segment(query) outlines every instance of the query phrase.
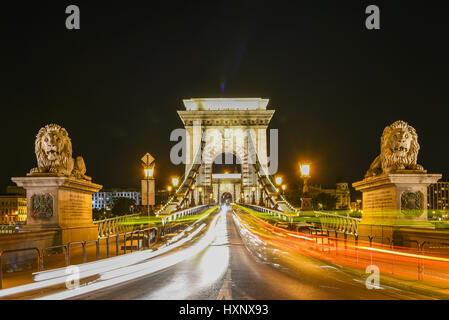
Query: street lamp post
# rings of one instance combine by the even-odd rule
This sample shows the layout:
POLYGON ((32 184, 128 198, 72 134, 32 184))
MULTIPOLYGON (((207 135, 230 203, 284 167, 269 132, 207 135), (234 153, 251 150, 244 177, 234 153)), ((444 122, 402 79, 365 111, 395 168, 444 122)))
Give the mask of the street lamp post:
POLYGON ((200 187, 198 188, 199 194, 199 205, 202 205, 203 204, 202 199, 202 187, 200 187))
POLYGON ((191 206, 194 207, 196 206, 195 193, 194 195, 195 185, 193 185, 191 189, 191 197, 192 201, 191 206))
MULTIPOLYGON (((148 217, 150 217, 151 211, 151 205, 154 204, 154 199, 152 202, 151 195, 151 190, 154 189, 154 180, 153 176, 154 172, 154 166, 151 168, 144 169, 145 175, 145 179, 147 183, 147 188, 146 186, 147 192, 147 199, 148 217)), ((153 192, 153 196, 154 198, 154 194, 153 192)))
POLYGON ((150 217, 151 211, 151 206, 155 204, 155 181, 154 177, 155 163, 155 159, 147 152, 141 159, 144 170, 144 179, 141 184, 142 198, 142 204, 147 206, 148 213, 148 217, 150 217))
POLYGON ((311 198, 309 197, 308 196, 308 190, 309 192, 308 185, 308 181, 310 178, 310 164, 299 164, 301 177, 302 178, 304 182, 303 189, 303 194, 301 200, 301 210, 312 210, 311 198))
POLYGON ((252 199, 251 201, 254 206, 255 204, 255 192, 256 188, 254 187, 251 188, 252 195, 252 199))
POLYGON ((264 206, 264 201, 263 197, 264 191, 263 187, 261 185, 260 190, 259 205, 260 206, 264 206))

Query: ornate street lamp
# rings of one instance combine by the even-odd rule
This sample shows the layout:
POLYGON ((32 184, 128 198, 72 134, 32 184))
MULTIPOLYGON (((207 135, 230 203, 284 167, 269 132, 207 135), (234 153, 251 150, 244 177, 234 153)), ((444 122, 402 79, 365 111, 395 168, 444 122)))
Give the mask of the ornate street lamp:
POLYGON ((141 163, 144 169, 144 178, 141 182, 141 186, 142 204, 143 206, 147 206, 148 212, 148 218, 151 213, 151 206, 155 204, 155 181, 154 177, 155 163, 155 159, 147 152, 141 159, 141 163))
POLYGON ((301 177, 302 178, 304 182, 303 189, 303 194, 301 200, 301 210, 312 210, 311 198, 307 197, 309 189, 308 188, 308 181, 310 178, 310 164, 306 163, 300 163, 299 165, 301 177))

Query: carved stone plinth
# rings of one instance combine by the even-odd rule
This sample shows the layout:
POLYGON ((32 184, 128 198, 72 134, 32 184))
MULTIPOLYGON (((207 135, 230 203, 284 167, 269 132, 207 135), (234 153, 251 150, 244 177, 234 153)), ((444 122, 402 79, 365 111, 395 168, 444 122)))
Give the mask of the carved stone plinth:
POLYGON ((301 198, 301 206, 300 210, 303 211, 308 211, 312 210, 312 198, 301 198))
POLYGON ((353 187, 357 190, 363 192, 363 209, 362 220, 358 227, 357 234, 362 235, 377 236, 392 239, 394 231, 400 228, 425 228, 430 229, 434 226, 427 219, 427 188, 430 184, 435 183, 443 176, 440 174, 428 174, 420 170, 398 170, 394 173, 384 174, 378 176, 366 178, 361 181, 353 183, 353 187))
POLYGON ((27 223, 23 230, 24 232, 55 231, 59 231, 61 236, 60 239, 61 244, 65 244, 69 242, 78 241, 95 240, 98 236, 97 228, 92 221, 92 194, 100 190, 102 186, 89 181, 70 177, 46 176, 37 176, 35 177, 16 177, 11 180, 18 185, 26 189, 27 197, 27 223))

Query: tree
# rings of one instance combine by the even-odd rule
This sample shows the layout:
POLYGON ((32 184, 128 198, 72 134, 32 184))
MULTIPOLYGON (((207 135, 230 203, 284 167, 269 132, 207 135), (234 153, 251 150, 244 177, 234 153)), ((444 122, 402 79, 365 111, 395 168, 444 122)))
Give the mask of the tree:
POLYGON ((121 197, 114 197, 112 203, 112 207, 111 211, 113 215, 118 216, 126 215, 132 213, 135 206, 135 200, 133 199, 121 197))
POLYGON ((104 217, 103 210, 99 209, 93 209, 92 212, 92 216, 93 220, 102 220, 104 217))
POLYGON ((285 197, 289 203, 296 207, 300 207, 301 205, 302 192, 298 189, 292 189, 294 190, 290 190, 285 193, 285 197))
POLYGON ((312 205, 315 210, 335 210, 337 201, 338 201, 337 197, 333 195, 326 193, 322 192, 312 197, 312 205))

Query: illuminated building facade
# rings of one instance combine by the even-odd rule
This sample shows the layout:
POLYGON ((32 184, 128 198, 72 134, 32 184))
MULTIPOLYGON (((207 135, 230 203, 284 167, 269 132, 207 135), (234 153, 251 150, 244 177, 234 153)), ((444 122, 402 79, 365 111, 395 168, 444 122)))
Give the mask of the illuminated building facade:
POLYGON ((334 196, 337 198, 336 209, 338 210, 347 209, 351 209, 351 197, 348 182, 338 182, 335 189, 331 188, 325 189, 320 186, 312 186, 314 185, 309 186, 309 194, 313 197, 320 193, 326 193, 334 196))
POLYGON ((100 210, 110 208, 112 208, 113 200, 115 198, 127 198, 135 200, 135 205, 137 206, 141 205, 141 192, 136 189, 110 189, 108 190, 104 190, 100 192, 94 193, 92 196, 92 209, 100 210))
POLYGON ((441 181, 443 182, 438 182, 434 184, 429 185, 428 190, 428 208, 436 210, 449 210, 449 181, 441 181))
POLYGON ((7 187, 7 193, 0 195, 0 224, 4 225, 13 224, 25 224, 27 217, 27 200, 25 190, 21 188, 15 187, 7 187))

